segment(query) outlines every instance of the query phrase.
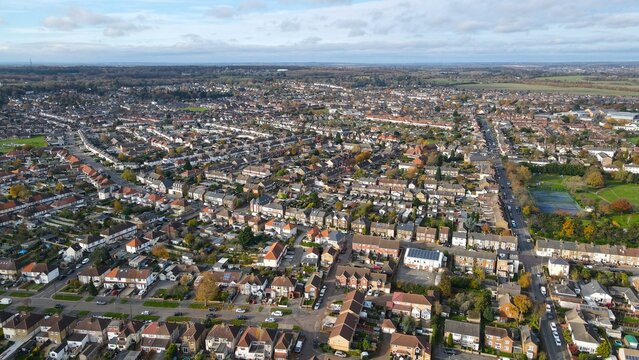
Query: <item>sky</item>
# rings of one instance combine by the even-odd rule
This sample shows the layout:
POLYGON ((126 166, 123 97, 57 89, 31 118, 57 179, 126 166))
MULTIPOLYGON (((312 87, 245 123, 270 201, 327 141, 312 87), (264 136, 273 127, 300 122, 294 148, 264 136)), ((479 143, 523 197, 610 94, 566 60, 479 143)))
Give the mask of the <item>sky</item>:
POLYGON ((72 64, 145 63, 168 64, 267 63, 422 63, 639 61, 639 0, 334 0, 127 0, 72 1, 62 0, 0 0, 0 63, 27 64, 72 64))

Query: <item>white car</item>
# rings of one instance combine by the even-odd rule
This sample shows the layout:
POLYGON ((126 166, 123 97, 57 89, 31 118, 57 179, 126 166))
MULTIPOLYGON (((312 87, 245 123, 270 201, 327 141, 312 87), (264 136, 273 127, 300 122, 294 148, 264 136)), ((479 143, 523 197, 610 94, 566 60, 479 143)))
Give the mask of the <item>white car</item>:
POLYGON ((276 322, 276 319, 272 317, 268 317, 270 318, 266 318, 265 321, 265 322, 269 323, 273 323, 276 322))
POLYGON ((551 329, 554 331, 558 330, 557 329, 556 323, 555 322, 551 322, 550 325, 551 329))
POLYGON ((245 313, 246 311, 246 310, 242 308, 238 308, 234 311, 237 313, 245 313))
POLYGON ((271 315, 274 316, 279 317, 283 316, 283 313, 280 311, 279 310, 271 312, 271 315))
POLYGON ((87 264, 89 262, 89 258, 85 258, 82 260, 82 264, 87 264))
POLYGON ((559 339, 555 339, 555 342, 558 347, 562 346, 561 345, 561 341, 559 339))
POLYGON ((336 356, 341 358, 345 358, 349 356, 345 353, 341 351, 337 351, 333 354, 336 356))

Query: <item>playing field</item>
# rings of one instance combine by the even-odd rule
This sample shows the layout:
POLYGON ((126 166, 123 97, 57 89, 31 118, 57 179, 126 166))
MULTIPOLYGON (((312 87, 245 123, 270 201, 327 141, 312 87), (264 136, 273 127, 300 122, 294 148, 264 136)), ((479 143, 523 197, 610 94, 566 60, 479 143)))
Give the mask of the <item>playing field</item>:
POLYGON ((624 198, 628 200, 635 208, 639 208, 639 184, 625 184, 621 185, 617 185, 609 186, 603 189, 594 192, 594 195, 608 202, 612 202, 620 198, 624 198))
POLYGON ((31 145, 35 147, 46 147, 47 143, 44 136, 37 136, 29 138, 20 138, 4 139, 0 140, 0 153, 5 153, 10 151, 19 146, 26 145, 31 145))
POLYGON ((531 192, 537 206, 542 213, 554 213, 558 211, 566 212, 570 214, 575 215, 581 211, 581 208, 568 192, 562 191, 551 191, 537 190, 531 192))
POLYGON ((500 90, 515 91, 548 92, 556 93, 596 95, 619 96, 639 96, 639 91, 633 90, 618 90, 581 86, 557 86, 546 84, 511 83, 496 83, 491 83, 467 84, 460 85, 457 87, 468 89, 500 90))

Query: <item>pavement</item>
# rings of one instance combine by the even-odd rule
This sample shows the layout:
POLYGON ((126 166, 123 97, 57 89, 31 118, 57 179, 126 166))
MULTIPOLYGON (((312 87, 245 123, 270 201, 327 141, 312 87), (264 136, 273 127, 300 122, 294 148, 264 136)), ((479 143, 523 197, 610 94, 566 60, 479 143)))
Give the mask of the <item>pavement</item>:
MULTIPOLYGON (((506 210, 507 220, 512 222, 512 229, 514 234, 518 239, 519 258, 525 270, 533 273, 531 286, 529 292, 530 296, 534 304, 545 303, 547 299, 541 292, 541 286, 546 284, 546 280, 543 271, 543 265, 546 259, 535 255, 532 241, 528 242, 531 238, 525 218, 517 202, 514 198, 500 155, 496 140, 492 129, 484 117, 480 117, 478 120, 483 131, 487 144, 489 152, 494 154, 495 175, 497 183, 500 185, 500 193, 506 210), (536 276, 537 273, 542 273, 540 277, 536 276)), ((555 343, 547 318, 543 318, 540 325, 541 330, 540 334, 542 345, 546 352, 550 360, 567 360, 571 358, 562 335, 561 342, 562 346, 558 347, 555 343)), ((554 304, 551 303, 551 312, 553 319, 557 318, 554 304)))

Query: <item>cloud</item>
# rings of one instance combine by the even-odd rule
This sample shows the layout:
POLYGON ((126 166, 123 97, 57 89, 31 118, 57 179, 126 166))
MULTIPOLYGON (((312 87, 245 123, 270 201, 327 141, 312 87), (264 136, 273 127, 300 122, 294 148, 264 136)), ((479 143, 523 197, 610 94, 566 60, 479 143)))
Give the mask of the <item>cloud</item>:
POLYGON ((220 5, 212 8, 206 13, 209 15, 218 18, 229 18, 235 16, 235 10, 232 6, 226 5, 220 5))
POLYGON ((279 28, 280 26, 281 31, 286 32, 296 32, 300 30, 301 29, 301 25, 298 21, 292 20, 285 20, 281 22, 279 28))
MULTIPOLYGON (((119 37, 143 30, 149 28, 146 26, 139 25, 131 21, 127 21, 111 16, 99 14, 82 8, 74 8, 67 11, 66 15, 58 16, 48 16, 42 20, 42 24, 45 28, 62 31, 71 31, 79 28, 88 27, 95 27, 102 28, 104 36, 113 37, 119 37)), ((139 21, 143 19, 141 16, 136 19, 139 21)))
POLYGON ((1 16, 0 18, 0 25, 3 25, 4 24, 4 20, 1 16))
POLYGON ((261 11, 267 9, 267 5, 264 1, 260 0, 244 0, 239 4, 238 9, 241 11, 261 11))

